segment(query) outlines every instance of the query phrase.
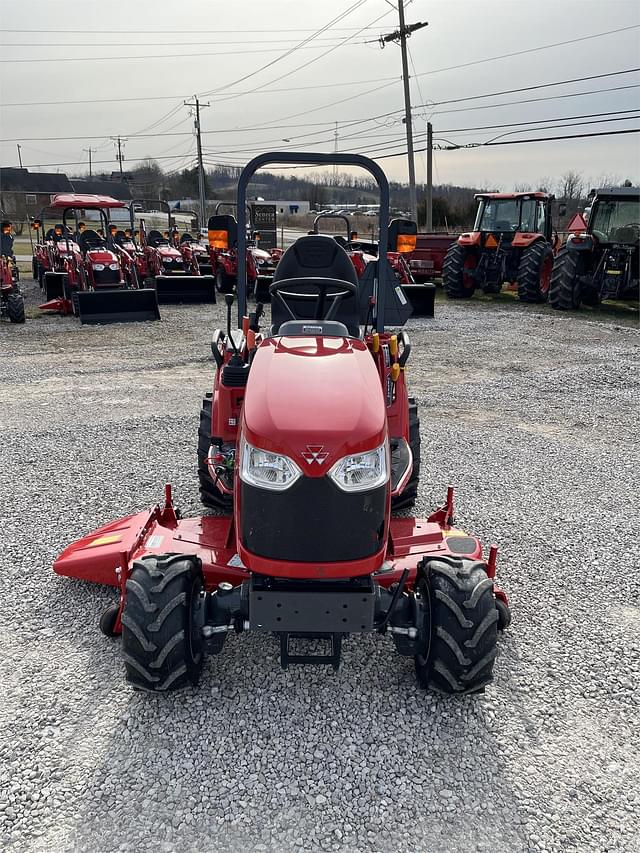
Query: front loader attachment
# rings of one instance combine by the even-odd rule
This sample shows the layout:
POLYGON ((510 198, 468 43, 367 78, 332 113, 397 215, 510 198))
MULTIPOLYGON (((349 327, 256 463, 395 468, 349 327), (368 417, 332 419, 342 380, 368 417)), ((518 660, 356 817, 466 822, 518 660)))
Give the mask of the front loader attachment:
POLYGON ((413 316, 434 317, 434 309, 436 290, 435 284, 427 282, 423 284, 406 284, 402 285, 402 289, 406 297, 411 304, 413 316))
POLYGON ((182 276, 178 275, 170 276, 161 275, 155 278, 158 300, 161 304, 188 302, 192 303, 203 302, 216 302, 215 280, 213 276, 202 275, 198 276, 182 276))
POLYGON ((49 301, 60 298, 65 298, 65 284, 69 278, 67 272, 53 272, 47 271, 44 275, 44 288, 47 301, 49 301))
POLYGON ((154 288, 129 289, 90 291, 79 291, 77 295, 78 299, 78 313, 82 324, 94 324, 120 322, 135 322, 160 319, 157 294, 154 288))

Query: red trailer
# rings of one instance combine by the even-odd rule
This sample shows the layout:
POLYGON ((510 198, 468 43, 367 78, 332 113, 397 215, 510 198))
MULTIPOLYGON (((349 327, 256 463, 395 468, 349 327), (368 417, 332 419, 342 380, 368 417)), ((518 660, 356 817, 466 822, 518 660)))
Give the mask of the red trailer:
POLYGON ((416 282, 431 281, 441 277, 445 257, 450 247, 457 239, 457 235, 445 233, 418 233, 416 241, 416 248, 404 256, 416 282))

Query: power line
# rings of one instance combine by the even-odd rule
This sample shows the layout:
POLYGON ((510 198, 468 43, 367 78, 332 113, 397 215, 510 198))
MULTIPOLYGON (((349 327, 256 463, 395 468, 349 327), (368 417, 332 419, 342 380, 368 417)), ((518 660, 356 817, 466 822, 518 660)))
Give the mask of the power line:
MULTIPOLYGON (((271 37, 271 33, 266 32, 264 28, 260 29, 243 29, 224 29, 206 30, 202 29, 190 30, 154 30, 152 35, 156 35, 209 34, 239 33, 260 34, 271 37)), ((0 28, 0 32, 7 33, 22 33, 63 34, 88 34, 95 35, 96 29, 85 30, 69 29, 54 30, 50 29, 14 29, 0 28)), ((277 32, 294 32, 298 33, 313 32, 313 28, 279 28, 277 32)), ((107 30, 100 27, 99 34, 111 34, 122 35, 122 29, 116 30, 107 30)), ((149 35, 149 30, 135 30, 127 29, 127 33, 149 35)), ((357 27, 337 27, 336 30, 343 31, 358 30, 363 28, 357 27)), ((374 29, 370 26, 363 29, 374 29)))
MULTIPOLYGON (((1 59, 0 63, 5 64, 61 63, 78 62, 96 62, 132 60, 167 59, 186 59, 198 57, 250 54, 269 53, 280 53, 283 48, 260 48, 258 49, 223 51, 218 50, 205 52, 169 54, 133 55, 69 57, 9 59, 1 59)), ((320 48, 324 45, 298 46, 295 50, 314 50, 320 48)))
MULTIPOLYGON (((467 111, 492 108, 524 103, 543 102, 550 100, 563 99, 584 96, 597 93, 618 91, 640 87, 640 83, 627 86, 612 87, 581 92, 557 95, 539 98, 506 102, 499 104, 439 111, 438 115, 467 111)), ((336 123, 333 121, 287 125, 258 125, 234 128, 219 128, 213 131, 203 131, 203 134, 214 134, 251 132, 262 129, 266 130, 287 129, 303 126, 308 127, 314 124, 319 127, 327 128, 336 123)), ((77 139, 88 140, 104 139, 104 135, 75 135, 66 137, 18 137, 1 139, 0 143, 7 143, 37 141, 68 141, 77 139)), ((380 119, 399 115, 403 109, 398 109, 387 113, 346 122, 340 122, 343 128, 365 123, 369 123, 380 119)), ((189 136, 189 132, 176 133, 169 131, 156 133, 142 132, 125 134, 130 138, 151 138, 175 136, 189 136)), ((167 112, 165 116, 143 130, 147 131, 171 117, 180 109, 180 105, 167 112)), ((322 131, 313 131, 293 136, 297 139, 315 135, 322 131)), ((538 88, 542 88, 557 84, 539 84, 538 88)), ((417 108, 424 108, 428 104, 418 104, 417 108)), ((508 125, 492 125, 487 128, 500 127, 508 125)), ((470 96, 474 98, 482 98, 487 96, 470 96)), ((628 72, 612 72, 612 74, 626 73, 628 72)))
MULTIPOLYGON (((265 38, 255 40, 244 39, 240 41, 216 41, 196 42, 192 41, 180 42, 173 40, 163 43, 153 42, 156 47, 192 46, 241 45, 265 45, 265 38)), ((63 43, 59 42, 35 43, 31 42, 23 43, 16 42, 10 43, 4 42, 3 48, 25 47, 29 48, 52 47, 86 49, 86 44, 69 42, 63 43)), ((91 48, 136 47, 149 47, 149 41, 141 42, 98 42, 92 41, 91 48)), ((269 43, 286 43, 297 42, 299 39, 283 39, 275 37, 269 37, 269 43)), ((338 35, 329 37, 319 38, 315 41, 335 41, 338 35)))

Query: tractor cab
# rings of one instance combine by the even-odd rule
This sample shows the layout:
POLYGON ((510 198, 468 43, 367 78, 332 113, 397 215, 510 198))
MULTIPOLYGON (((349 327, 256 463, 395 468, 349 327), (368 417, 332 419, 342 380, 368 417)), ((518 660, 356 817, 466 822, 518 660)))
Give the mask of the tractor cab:
POLYGON ((553 272, 550 297, 552 307, 562 310, 578 309, 582 304, 596 306, 604 299, 637 299, 640 291, 639 259, 640 255, 640 188, 625 186, 592 190, 587 229, 577 233, 571 234, 557 256, 553 272))
POLYGON ((550 201, 554 198, 544 193, 522 193, 506 194, 490 193, 475 195, 479 203, 473 231, 485 234, 498 235, 503 240, 512 240, 516 234, 524 235, 537 234, 544 236, 546 240, 551 241, 551 228, 550 201))

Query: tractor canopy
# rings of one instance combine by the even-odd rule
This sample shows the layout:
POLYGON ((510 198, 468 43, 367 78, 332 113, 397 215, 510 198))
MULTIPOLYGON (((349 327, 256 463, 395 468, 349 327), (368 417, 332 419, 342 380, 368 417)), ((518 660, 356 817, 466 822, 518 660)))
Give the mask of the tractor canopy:
POLYGON ((89 194, 58 194, 53 197, 49 207, 55 209, 99 209, 122 208, 126 207, 125 203, 108 196, 89 194))
POLYGON ((478 232, 496 232, 505 234, 526 233, 545 233, 548 214, 549 202, 553 197, 545 193, 525 193, 503 194, 493 193, 491 194, 479 194, 474 197, 479 200, 479 204, 473 231, 478 232))

